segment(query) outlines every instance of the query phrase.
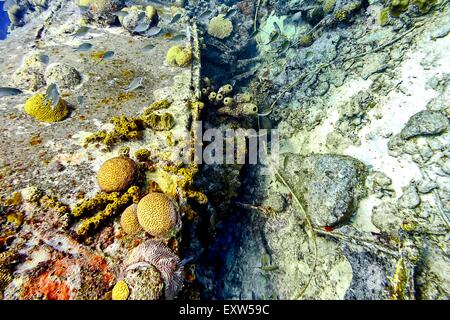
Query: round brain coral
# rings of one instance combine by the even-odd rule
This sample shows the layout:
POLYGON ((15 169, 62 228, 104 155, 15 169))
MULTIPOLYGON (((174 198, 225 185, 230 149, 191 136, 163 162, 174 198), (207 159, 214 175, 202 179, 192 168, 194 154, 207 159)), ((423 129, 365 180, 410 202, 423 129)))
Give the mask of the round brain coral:
POLYGON ((38 120, 45 122, 56 122, 64 120, 67 116, 69 111, 67 104, 64 100, 60 98, 57 104, 52 109, 52 104, 51 100, 46 100, 46 94, 35 94, 26 101, 24 109, 26 113, 34 117, 38 120))
POLYGON ((121 226, 125 233, 132 235, 136 234, 142 230, 142 229, 137 218, 137 204, 133 204, 131 205, 125 209, 121 216, 120 222, 121 226))
POLYGON ((162 193, 152 192, 141 199, 137 206, 137 214, 138 220, 142 228, 151 235, 160 237, 164 236, 174 228, 177 222, 177 211, 174 204, 171 199, 162 193))
POLYGON ((219 15, 211 19, 208 26, 208 34, 214 37, 221 39, 228 38, 226 37, 230 36, 233 30, 233 25, 231 21, 225 18, 224 14, 219 14, 219 15))
POLYGON ((127 299, 129 295, 129 290, 128 286, 125 281, 121 280, 118 282, 117 282, 112 291, 112 300, 127 300, 127 299))
POLYGON ((97 174, 97 180, 101 190, 105 192, 116 192, 124 190, 130 187, 135 178, 137 171, 137 166, 135 162, 131 159, 125 156, 120 156, 108 160, 101 166, 97 174))

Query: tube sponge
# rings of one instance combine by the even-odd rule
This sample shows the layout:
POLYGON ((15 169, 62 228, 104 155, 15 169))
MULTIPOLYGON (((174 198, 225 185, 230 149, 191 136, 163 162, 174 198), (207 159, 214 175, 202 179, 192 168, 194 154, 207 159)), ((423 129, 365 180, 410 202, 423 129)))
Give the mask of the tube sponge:
POLYGON ((26 113, 36 118, 37 120, 45 122, 56 122, 64 120, 67 116, 69 111, 67 104, 64 100, 60 98, 57 104, 52 109, 52 101, 46 101, 46 94, 35 94, 26 101, 24 109, 26 113))

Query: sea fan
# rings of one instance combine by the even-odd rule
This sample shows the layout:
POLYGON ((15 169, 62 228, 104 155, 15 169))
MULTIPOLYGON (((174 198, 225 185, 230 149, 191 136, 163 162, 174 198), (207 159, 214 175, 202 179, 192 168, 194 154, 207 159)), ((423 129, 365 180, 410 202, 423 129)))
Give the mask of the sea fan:
POLYGON ((178 256, 176 255, 167 247, 162 242, 155 240, 148 240, 132 250, 127 260, 125 261, 126 271, 132 270, 136 267, 144 265, 152 265, 158 269, 165 284, 165 295, 166 299, 170 300, 174 299, 177 294, 181 289, 183 284, 183 275, 184 269, 178 256))

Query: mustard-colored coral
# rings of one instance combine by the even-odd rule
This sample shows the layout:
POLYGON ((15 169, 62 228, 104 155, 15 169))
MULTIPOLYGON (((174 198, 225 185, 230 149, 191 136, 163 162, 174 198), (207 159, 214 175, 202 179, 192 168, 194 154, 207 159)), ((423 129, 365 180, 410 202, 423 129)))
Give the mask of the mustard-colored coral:
POLYGON ((144 115, 142 118, 143 121, 145 126, 154 130, 158 131, 169 130, 173 128, 175 124, 175 120, 171 113, 165 113, 161 115, 156 113, 149 113, 151 114, 144 115))
POLYGON ((208 34, 212 36, 220 39, 224 39, 230 36, 233 30, 233 25, 231 21, 225 18, 224 14, 219 14, 219 15, 211 19, 208 25, 208 34))
POLYGON ((166 99, 162 99, 164 100, 160 100, 153 103, 148 107, 145 109, 144 114, 145 115, 157 110, 164 109, 165 109, 171 106, 172 102, 166 99))
POLYGON ((178 45, 174 46, 169 49, 166 56, 166 60, 169 65, 181 67, 185 67, 190 66, 193 58, 192 48, 189 46, 185 47, 178 45))
POLYGON ((69 112, 67 104, 61 97, 56 105, 52 107, 52 102, 50 99, 46 99, 46 94, 35 94, 27 100, 24 108, 25 112, 40 121, 47 122, 58 122, 64 120, 67 116, 69 112))
POLYGON ((131 159, 127 157, 123 156, 119 156, 108 160, 101 166, 97 174, 97 181, 99 185, 101 190, 107 192, 115 192, 124 190, 128 188, 132 183, 135 179, 137 172, 137 167, 135 162, 131 159))
POLYGON ((108 204, 104 210, 98 213, 94 216, 84 220, 79 224, 75 230, 76 234, 81 237, 85 237, 88 233, 97 229, 100 225, 103 222, 115 215, 119 211, 132 203, 137 203, 139 200, 139 187, 135 186, 131 186, 122 196, 118 197, 112 202, 108 204))
POLYGON ((174 204, 171 199, 162 193, 153 192, 142 198, 137 207, 137 216, 140 224, 144 230, 153 236, 165 236, 174 228, 177 221, 177 211, 174 204))
POLYGON ((151 154, 150 150, 146 149, 140 149, 135 152, 135 156, 137 160, 141 162, 146 161, 148 160, 151 155, 151 154))
POLYGON ((123 230, 126 234, 130 235, 134 235, 140 232, 142 229, 137 218, 137 206, 136 204, 132 204, 125 209, 121 216, 120 223, 123 230))
POLYGON ((128 286, 124 280, 119 280, 121 281, 117 282, 112 291, 112 300, 127 300, 130 293, 129 290, 128 286))
POLYGON ((323 3, 323 11, 326 13, 330 13, 334 8, 336 1, 337 0, 325 0, 323 3))

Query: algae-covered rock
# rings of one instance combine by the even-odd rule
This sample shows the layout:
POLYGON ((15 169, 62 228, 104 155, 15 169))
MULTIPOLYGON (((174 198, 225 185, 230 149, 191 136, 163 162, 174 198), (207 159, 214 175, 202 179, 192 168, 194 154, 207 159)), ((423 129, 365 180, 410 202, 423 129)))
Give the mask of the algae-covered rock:
POLYGON ((358 160, 347 156, 330 154, 320 155, 312 155, 305 157, 293 154, 288 154, 284 160, 286 165, 283 174, 287 179, 294 192, 298 197, 311 217, 313 224, 320 226, 332 226, 345 221, 349 219, 356 209, 359 201, 365 194, 365 190, 364 185, 367 172, 366 166, 358 160))
POLYGON ((401 132, 401 137, 404 139, 409 139, 413 137, 419 136, 430 135, 436 135, 441 133, 448 128, 448 120, 442 113, 433 111, 422 111, 412 116, 408 121, 406 125, 401 132))
POLYGON ((139 267, 129 271, 126 275, 124 280, 127 284, 130 291, 129 300, 156 300, 161 299, 164 295, 164 283, 161 277, 160 273, 154 266, 150 265, 150 266, 139 267))
POLYGON ((47 84, 56 84, 59 88, 63 88, 70 89, 78 85, 81 81, 81 76, 77 70, 73 67, 69 65, 60 63, 54 63, 56 64, 49 65, 45 73, 45 77, 47 84))

